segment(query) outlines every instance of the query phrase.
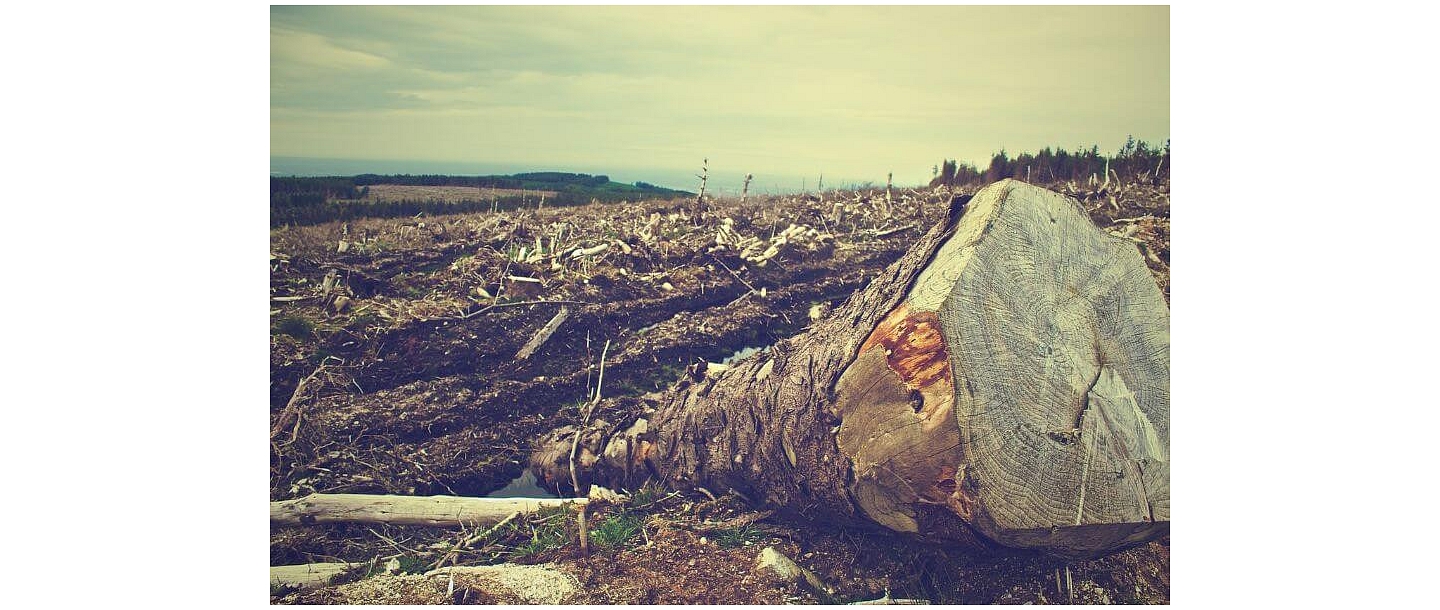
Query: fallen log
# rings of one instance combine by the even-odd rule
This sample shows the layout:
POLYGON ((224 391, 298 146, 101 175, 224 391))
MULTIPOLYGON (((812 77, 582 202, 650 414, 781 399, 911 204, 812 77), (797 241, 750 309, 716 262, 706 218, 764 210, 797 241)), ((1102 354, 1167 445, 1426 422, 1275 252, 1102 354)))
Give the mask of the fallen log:
POLYGON ((271 566, 270 571, 270 586, 272 590, 282 589, 297 590, 306 590, 328 585, 341 575, 357 567, 359 564, 339 563, 315 563, 309 564, 282 566, 271 566))
MULTIPOLYGON (((651 478, 671 487, 729 491, 792 515, 835 523, 873 526, 982 549, 1036 549, 1067 557, 1092 557, 1134 546, 1169 532, 1169 308, 1135 245, 1097 229, 1076 200, 1019 181, 1005 180, 988 186, 917 241, 902 259, 801 336, 779 342, 767 353, 677 387, 661 399, 660 409, 638 420, 587 434, 578 480, 582 487, 592 481, 616 489, 634 489, 651 478)), ((567 455, 574 433, 558 431, 538 444, 530 465, 546 486, 570 486, 567 455)))
POLYGON ((407 496, 351 494, 313 494, 300 498, 270 503, 270 520, 273 525, 307 525, 344 522, 375 523, 440 527, 468 527, 498 523, 513 513, 530 513, 545 507, 554 507, 572 503, 584 504, 587 499, 533 498, 484 498, 449 496, 407 496))

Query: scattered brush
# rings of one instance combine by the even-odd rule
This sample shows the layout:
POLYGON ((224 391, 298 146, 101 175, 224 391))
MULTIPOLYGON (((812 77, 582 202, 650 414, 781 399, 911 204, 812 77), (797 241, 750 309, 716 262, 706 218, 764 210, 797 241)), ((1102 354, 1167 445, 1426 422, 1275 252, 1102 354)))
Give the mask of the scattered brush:
POLYGON ((555 549, 563 547, 574 542, 577 535, 574 525, 575 515, 567 507, 542 508, 527 524, 531 538, 513 547, 510 553, 511 558, 528 558, 555 549))

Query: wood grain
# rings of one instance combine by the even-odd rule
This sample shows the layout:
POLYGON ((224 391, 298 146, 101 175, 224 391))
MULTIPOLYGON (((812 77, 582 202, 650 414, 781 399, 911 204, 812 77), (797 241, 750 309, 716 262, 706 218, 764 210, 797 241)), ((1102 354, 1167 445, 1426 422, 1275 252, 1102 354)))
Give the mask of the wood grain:
POLYGON ((956 415, 966 464, 966 480, 959 483, 975 492, 971 524, 1000 544, 1080 554, 1169 530, 1169 348, 1168 307, 1135 246, 1098 230, 1072 199, 1010 179, 978 192, 954 237, 941 248, 934 264, 945 269, 917 282, 918 293, 931 303, 945 281, 952 283, 937 313, 950 350, 956 388, 956 415))

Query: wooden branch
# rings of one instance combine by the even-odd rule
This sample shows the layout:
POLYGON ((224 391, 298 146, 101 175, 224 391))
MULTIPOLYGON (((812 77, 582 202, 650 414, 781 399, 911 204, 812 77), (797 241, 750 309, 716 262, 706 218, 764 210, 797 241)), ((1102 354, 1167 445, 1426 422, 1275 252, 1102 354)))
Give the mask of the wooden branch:
POLYGON ((723 268, 744 285, 752 292, 758 292, 755 287, 745 280, 716 257, 712 255, 709 256, 723 267, 723 268))
POLYGON ((278 416, 271 430, 270 439, 272 443, 276 437, 287 428, 292 428, 292 435, 289 443, 293 443, 298 435, 300 412, 303 396, 310 383, 314 381, 320 373, 328 367, 328 359, 320 364, 310 375, 300 381, 297 385, 285 407, 278 416))
POLYGON ((569 455, 569 465, 573 491, 577 496, 580 492, 576 463, 579 439, 586 429, 595 408, 600 401, 603 382, 605 361, 611 341, 607 339, 606 343, 603 349, 596 389, 591 401, 587 404, 583 419, 574 436, 569 455))
POLYGON ((589 256, 593 256, 607 251, 609 247, 609 243, 604 243, 588 248, 576 248, 569 253, 569 258, 573 260, 589 256))
POLYGON ((886 208, 885 212, 887 217, 892 214, 893 207, 892 194, 893 172, 889 172, 887 176, 886 195, 885 199, 886 203, 886 208))
POLYGON ((889 235, 914 229, 916 225, 912 223, 903 226, 881 231, 875 231, 872 236, 878 238, 880 237, 884 237, 889 235))
POLYGON ((270 503, 272 525, 290 526, 350 522, 446 527, 472 526, 498 523, 513 512, 530 513, 544 507, 562 506, 568 503, 586 503, 587 499, 531 498, 485 498, 450 496, 417 497, 413 496, 346 494, 312 494, 302 498, 270 503))
POLYGON ((852 602, 847 605, 928 605, 931 603, 927 600, 921 599, 891 598, 888 591, 884 597, 878 599, 852 602))
POLYGON ((527 359, 547 341, 568 317, 571 309, 567 306, 562 306, 558 312, 520 349, 516 356, 517 361, 527 359))
POLYGON ((270 566, 270 585, 272 589, 282 588, 297 590, 306 590, 320 587, 330 584, 337 577, 363 564, 335 563, 315 563, 311 564, 280 566, 270 566))
POLYGON ((430 566, 432 570, 441 568, 447 562, 456 560, 460 552, 465 550, 478 541, 486 539, 521 515, 520 511, 515 511, 488 529, 462 540, 452 549, 430 566))
POLYGON ((448 320, 458 320, 463 321, 487 313, 496 309, 527 305, 557 304, 578 305, 587 305, 590 303, 570 300, 534 300, 532 301, 523 301, 492 304, 471 312, 455 316, 446 316, 433 318, 429 318, 419 321, 426 322, 448 320))
POLYGON ((703 160, 702 169, 702 175, 698 176, 701 180, 701 185, 695 201, 697 206, 703 202, 705 194, 706 186, 708 179, 708 158, 703 160))

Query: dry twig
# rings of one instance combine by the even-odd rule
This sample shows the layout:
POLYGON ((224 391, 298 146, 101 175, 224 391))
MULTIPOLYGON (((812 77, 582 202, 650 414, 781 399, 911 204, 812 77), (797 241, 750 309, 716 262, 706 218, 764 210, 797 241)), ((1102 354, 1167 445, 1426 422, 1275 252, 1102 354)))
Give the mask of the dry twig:
POLYGON ((487 313, 496 309, 519 306, 530 305, 555 304, 582 305, 587 305, 590 303, 585 302, 566 300, 535 300, 533 301, 524 301, 492 304, 471 312, 456 316, 446 316, 431 318, 420 320, 420 322, 426 322, 446 320, 458 320, 463 321, 487 313))
POLYGON ((330 358, 328 356, 311 374, 299 382, 286 406, 278 416, 270 434, 270 439, 272 443, 278 435, 287 428, 292 428, 291 439, 281 446, 294 443, 298 436, 301 417, 302 399, 310 385, 329 365, 330 358))

